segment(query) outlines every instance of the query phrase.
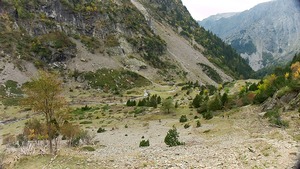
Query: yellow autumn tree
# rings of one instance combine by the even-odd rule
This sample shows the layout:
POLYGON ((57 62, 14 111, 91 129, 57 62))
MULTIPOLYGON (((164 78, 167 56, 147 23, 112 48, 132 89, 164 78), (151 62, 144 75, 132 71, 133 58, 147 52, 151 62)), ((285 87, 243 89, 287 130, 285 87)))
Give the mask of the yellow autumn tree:
POLYGON ((273 83, 276 79, 278 77, 274 74, 267 76, 263 81, 263 83, 258 86, 259 91, 264 91, 266 90, 273 85, 273 83))
POLYGON ((55 113, 58 112, 66 105, 64 97, 61 95, 63 90, 62 87, 62 82, 59 78, 57 74, 43 71, 40 71, 38 76, 32 79, 28 84, 24 85, 24 89, 25 97, 23 101, 23 104, 32 108, 36 112, 41 112, 45 116, 47 129, 47 134, 48 136, 50 153, 53 154, 53 148, 52 141, 54 138, 56 132, 53 130, 56 130, 53 123, 55 121, 55 113))
POLYGON ((292 75, 293 79, 299 79, 300 71, 300 62, 297 62, 291 65, 292 75))

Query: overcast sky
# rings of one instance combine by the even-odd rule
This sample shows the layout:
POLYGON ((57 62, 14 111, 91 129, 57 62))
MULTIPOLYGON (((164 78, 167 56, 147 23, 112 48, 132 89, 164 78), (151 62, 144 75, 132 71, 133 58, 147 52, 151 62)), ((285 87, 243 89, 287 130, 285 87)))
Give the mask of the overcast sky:
POLYGON ((206 18, 209 16, 214 15, 219 13, 236 12, 240 12, 251 8, 258 4, 264 2, 269 1, 271 0, 182 0, 183 4, 185 5, 192 15, 196 20, 201 20, 206 18))

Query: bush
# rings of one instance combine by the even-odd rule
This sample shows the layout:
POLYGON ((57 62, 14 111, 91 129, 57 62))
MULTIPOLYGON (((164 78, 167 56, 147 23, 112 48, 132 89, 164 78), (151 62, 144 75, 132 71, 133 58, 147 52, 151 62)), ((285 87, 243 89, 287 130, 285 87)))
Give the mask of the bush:
POLYGON ((202 100, 202 96, 198 94, 197 94, 194 99, 193 98, 192 104, 194 108, 199 108, 201 105, 202 100))
POLYGON ((188 121, 187 117, 185 116, 187 115, 182 115, 179 120, 180 123, 183 123, 188 121))
POLYGON ((268 119, 273 118, 279 118, 280 117, 278 109, 274 109, 276 110, 271 110, 266 112, 263 117, 266 118, 270 118, 268 119))
POLYGON ((106 131, 104 128, 100 127, 97 131, 97 133, 102 133, 106 131))
POLYGON ((139 145, 139 147, 146 147, 150 146, 149 140, 142 140, 139 145))
POLYGON ((95 151, 95 148, 94 148, 90 146, 87 146, 80 148, 85 151, 95 151))
POLYGON ((165 144, 166 144, 171 147, 180 145, 184 145, 184 142, 180 142, 178 139, 179 137, 179 133, 178 133, 176 128, 174 126, 173 129, 170 129, 167 134, 164 140, 165 144))
POLYGON ((136 101, 134 100, 129 99, 126 104, 126 106, 131 107, 137 106, 136 105, 136 101))
POLYGON ((26 145, 28 141, 24 134, 20 134, 18 135, 17 135, 16 139, 17 139, 19 146, 21 146, 26 145))
POLYGON ((271 123, 279 127, 289 127, 289 123, 286 121, 282 120, 279 112, 278 109, 273 110, 269 111, 264 115, 264 118, 268 118, 270 123, 271 123))
POLYGON ((87 111, 92 109, 93 108, 86 105, 83 107, 81 107, 82 112, 83 111, 87 111))
POLYGON ((80 134, 81 139, 83 143, 87 145, 91 145, 93 140, 95 137, 95 135, 94 134, 90 134, 86 129, 84 132, 83 130, 80 134))
POLYGON ((213 118, 213 114, 209 111, 202 113, 204 119, 209 120, 213 118))
POLYGON ((201 123, 198 119, 196 122, 196 127, 198 127, 196 128, 201 127, 201 123))
POLYGON ((279 117, 280 118, 272 118, 268 121, 273 124, 274 124, 279 127, 282 128, 280 127, 285 127, 283 128, 288 127, 289 127, 289 125, 288 121, 283 120, 279 117))
POLYGON ((80 136, 73 138, 70 140, 70 145, 73 147, 77 147, 79 145, 80 141, 80 136))
POLYGON ((189 128, 190 126, 189 122, 188 124, 187 122, 184 126, 185 129, 189 128))
POLYGON ((132 111, 128 113, 130 114, 134 114, 135 115, 144 113, 146 110, 145 108, 141 107, 137 107, 132 111))
POLYGON ((81 124, 92 124, 92 121, 83 121, 81 122, 79 123, 81 124))
POLYGON ((209 101, 208 104, 208 109, 212 111, 221 110, 222 108, 222 103, 220 99, 220 97, 217 93, 214 98, 212 99, 214 100, 209 101))

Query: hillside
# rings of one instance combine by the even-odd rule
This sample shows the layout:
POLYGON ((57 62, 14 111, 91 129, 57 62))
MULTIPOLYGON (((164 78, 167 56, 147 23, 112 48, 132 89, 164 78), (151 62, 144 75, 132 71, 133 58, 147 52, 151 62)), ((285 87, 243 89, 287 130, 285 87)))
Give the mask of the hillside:
POLYGON ((1 0, 0 5, 0 55, 1 77, 0 82, 4 83, 9 79, 23 84, 39 69, 56 69, 62 72, 63 77, 67 78, 75 72, 83 73, 90 71, 94 72, 100 69, 129 70, 147 78, 151 81, 160 83, 165 82, 186 81, 198 81, 204 84, 211 84, 215 85, 239 77, 247 78, 252 70, 246 65, 244 61, 219 39, 198 26, 184 7, 181 2, 163 1, 177 9, 181 9, 177 13, 185 18, 174 18, 176 22, 182 22, 180 27, 168 22, 174 16, 170 13, 164 13, 162 9, 153 8, 161 3, 153 2, 151 6, 134 1, 134 5, 130 0, 111 1, 107 0, 99 1, 94 0, 90 1, 57 0, 51 1, 38 0, 22 1, 1 0), (196 31, 185 30, 189 27, 194 27, 196 31), (138 4, 145 9, 146 13, 139 9, 138 4), (229 58, 234 65, 229 64, 229 58))
POLYGON ((234 15, 229 17, 218 17, 218 19, 214 16, 210 17, 199 22, 205 29, 212 32, 224 40, 226 43, 231 45, 244 58, 249 61, 250 66, 255 70, 258 70, 267 66, 285 63, 291 60, 295 53, 299 52, 300 32, 299 28, 300 18, 300 10, 299 1, 295 0, 276 0, 257 5, 251 9, 234 15))

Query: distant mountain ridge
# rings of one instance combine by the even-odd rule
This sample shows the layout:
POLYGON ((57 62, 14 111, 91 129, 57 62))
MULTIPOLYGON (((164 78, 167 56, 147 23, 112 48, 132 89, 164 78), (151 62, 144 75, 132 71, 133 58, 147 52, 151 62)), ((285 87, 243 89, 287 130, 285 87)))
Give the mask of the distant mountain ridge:
POLYGON ((255 70, 258 70, 264 67, 280 63, 283 63, 291 60, 294 55, 300 50, 300 9, 298 0, 273 0, 275 1, 266 2, 258 5, 248 10, 229 17, 219 17, 217 20, 215 15, 199 22, 199 24, 207 30, 211 31, 233 47, 241 56, 249 61, 249 65, 255 70))
MULTIPOLYGON (((216 21, 223 18, 228 18, 240 13, 241 12, 230 12, 228 13, 221 13, 214 15, 210 16, 209 19, 212 20, 216 21)), ((205 20, 208 18, 203 19, 205 20)))

